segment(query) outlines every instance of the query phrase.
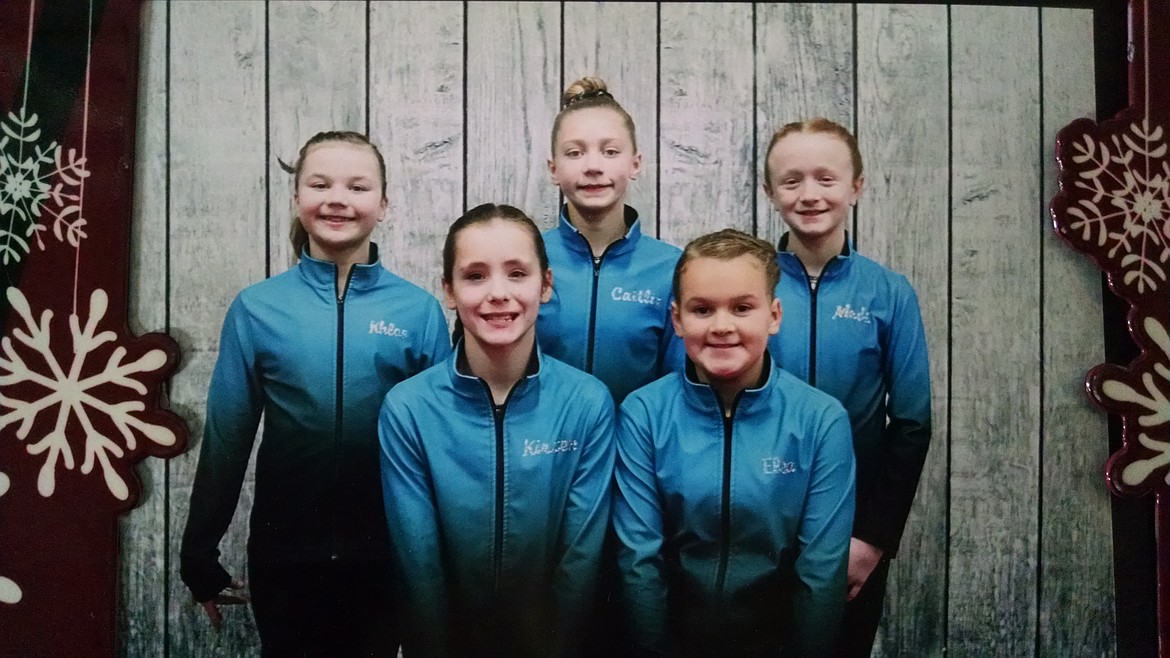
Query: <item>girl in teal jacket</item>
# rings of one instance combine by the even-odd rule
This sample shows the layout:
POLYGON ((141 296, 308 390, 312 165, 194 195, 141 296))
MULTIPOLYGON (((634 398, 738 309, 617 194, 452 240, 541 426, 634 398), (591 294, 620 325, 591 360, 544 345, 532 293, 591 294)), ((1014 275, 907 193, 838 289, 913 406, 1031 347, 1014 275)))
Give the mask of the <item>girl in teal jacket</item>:
POLYGON ((669 324, 670 278, 680 250, 643 233, 637 211, 625 203, 627 186, 640 172, 641 155, 637 148, 633 121, 599 78, 585 77, 569 86, 563 94, 561 111, 554 122, 549 170, 565 199, 556 227, 543 234, 556 281, 551 299, 541 310, 537 329, 542 349, 551 355, 598 377, 608 386, 618 404, 631 391, 681 366, 684 354, 669 324))
POLYGON ((405 655, 473 655, 568 656, 579 650, 587 610, 595 585, 602 542, 608 520, 613 459, 613 402, 601 382, 544 354, 536 344, 534 327, 540 304, 551 295, 552 277, 538 229, 520 210, 484 203, 452 224, 443 253, 443 286, 448 307, 456 311, 462 337, 445 363, 399 385, 386 396, 379 420, 385 510, 396 562, 401 572, 406 620, 405 655))
POLYGON ((789 230, 780 240, 778 260, 784 274, 775 291, 785 310, 785 321, 769 347, 780 367, 839 400, 849 414, 857 463, 857 507, 849 558, 849 587, 845 626, 849 629, 840 656, 868 658, 881 616, 890 559, 896 555, 922 471, 931 437, 931 391, 926 339, 916 294, 905 277, 854 251, 846 230, 850 207, 856 203, 864 186, 862 159, 855 138, 841 125, 819 118, 785 125, 774 135, 765 158, 765 191, 789 230))
POLYGON ((260 419, 264 419, 263 437, 258 450, 248 546, 248 572, 252 606, 264 655, 395 655, 397 641, 388 540, 381 505, 376 426, 379 405, 389 388, 446 357, 450 350, 442 309, 430 294, 384 269, 370 235, 386 210, 384 161, 378 151, 362 134, 323 131, 305 143, 295 168, 296 217, 293 242, 301 260, 290 270, 244 289, 232 303, 225 319, 208 396, 205 426, 180 555, 180 575, 217 627, 221 617, 215 600, 224 588, 243 586, 220 565, 218 547, 236 508, 260 419))
POLYGON ((687 246, 675 272, 674 324, 685 345, 688 359, 685 371, 669 375, 632 393, 621 406, 613 524, 620 541, 619 562, 627 623, 638 655, 827 656, 834 650, 845 597, 846 559, 854 506, 854 464, 847 417, 839 402, 775 367, 767 353, 768 338, 780 326, 781 310, 772 293, 778 275, 774 249, 765 242, 730 229, 696 239, 687 246))

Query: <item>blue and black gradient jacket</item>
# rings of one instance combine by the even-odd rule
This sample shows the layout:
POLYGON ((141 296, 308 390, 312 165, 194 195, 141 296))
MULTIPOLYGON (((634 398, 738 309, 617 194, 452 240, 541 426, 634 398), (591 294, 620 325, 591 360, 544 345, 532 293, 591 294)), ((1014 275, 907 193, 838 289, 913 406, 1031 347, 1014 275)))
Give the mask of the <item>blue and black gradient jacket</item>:
POLYGON ((629 392, 667 373, 682 368, 685 351, 674 333, 670 313, 671 289, 674 267, 681 253, 677 247, 643 234, 636 210, 626 205, 625 218, 628 229, 626 235, 608 246, 600 258, 594 261, 590 245, 567 218, 567 206, 563 206, 558 225, 543 234, 553 275, 553 294, 551 300, 541 306, 537 327, 541 350, 553 357, 596 376, 608 387, 619 404, 629 392))
POLYGON ((620 410, 613 525, 621 544, 622 597, 631 634, 640 655, 774 655, 781 649, 799 656, 832 655, 845 602, 847 561, 854 507, 854 461, 847 415, 837 401, 777 368, 767 356, 760 384, 737 395, 728 414, 712 388, 696 381, 692 364, 629 395, 620 410))
POLYGON ((503 404, 496 405, 484 380, 467 373, 461 341, 447 362, 397 386, 386 397, 379 420, 385 511, 405 599, 404 646, 407 655, 485 655, 540 656, 571 655, 582 643, 582 633, 598 576, 601 548, 609 517, 614 450, 614 406, 609 391, 596 379, 534 349, 527 375, 515 384, 503 404))
POLYGON ((385 393, 399 382, 444 359, 450 352, 446 321, 435 297, 383 268, 377 260, 377 246, 371 246, 371 263, 352 266, 343 297, 336 293, 336 265, 303 255, 292 269, 242 290, 230 306, 224 321, 215 368, 210 383, 204 431, 181 551, 181 576, 198 601, 210 599, 230 582, 220 563, 218 545, 233 516, 262 414, 265 421, 256 459, 255 489, 247 551, 252 559, 293 562, 388 559, 389 549, 382 504, 377 443, 377 413, 385 393))
POLYGON ((849 414, 857 463, 857 507, 853 536, 882 549, 887 558, 896 554, 925 460, 931 435, 931 393, 926 339, 916 294, 906 278, 853 251, 847 235, 842 252, 826 264, 816 286, 812 286, 803 264, 787 247, 787 233, 779 244, 778 261, 783 272, 775 293, 782 303, 783 319, 779 332, 770 339, 769 351, 782 368, 839 400, 849 414))

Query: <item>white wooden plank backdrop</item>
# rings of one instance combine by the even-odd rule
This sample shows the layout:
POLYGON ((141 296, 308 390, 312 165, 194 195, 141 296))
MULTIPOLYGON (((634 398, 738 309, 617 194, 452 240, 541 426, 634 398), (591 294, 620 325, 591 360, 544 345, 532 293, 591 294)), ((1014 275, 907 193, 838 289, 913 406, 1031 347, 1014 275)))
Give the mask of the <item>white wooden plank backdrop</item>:
MULTIPOLYGON (((177 577, 177 551, 198 450, 206 390, 224 311, 239 289, 289 266, 290 177, 280 167, 311 134, 327 128, 368 131, 386 154, 391 209, 377 234, 386 266, 437 293, 442 236, 462 208, 488 200, 519 205, 544 226, 552 225, 560 197, 547 178, 548 136, 562 87, 583 74, 600 74, 636 120, 644 172, 630 192, 648 231, 679 245, 705 231, 732 225, 775 241, 783 227, 760 190, 762 152, 776 127, 791 120, 822 114, 856 129, 866 162, 866 189, 854 215, 858 249, 906 274, 919 293, 931 351, 935 428, 932 449, 892 581, 875 655, 1113 655, 1114 626, 1110 525, 1102 472, 1107 446, 1104 418, 1084 403, 1082 373, 1101 360, 1100 289, 1095 269, 1052 237, 1046 207, 1054 192, 1053 137, 1072 118, 1092 115, 1093 101, 1092 11, 928 5, 393 2, 174 1, 144 6, 131 317, 136 331, 169 330, 183 348, 183 364, 170 386, 170 403, 193 429, 191 451, 167 463, 149 459, 141 468, 145 500, 123 521, 121 631, 126 655, 258 655, 248 608, 229 609, 223 631, 213 633, 177 577)), ((244 543, 251 496, 247 488, 223 550, 227 568, 246 577, 244 543)))

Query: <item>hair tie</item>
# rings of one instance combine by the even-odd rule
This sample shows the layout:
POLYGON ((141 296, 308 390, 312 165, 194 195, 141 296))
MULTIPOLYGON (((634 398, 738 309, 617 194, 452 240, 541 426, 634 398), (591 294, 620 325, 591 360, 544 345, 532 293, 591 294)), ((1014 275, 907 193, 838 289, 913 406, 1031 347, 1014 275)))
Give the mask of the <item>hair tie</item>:
POLYGON ((565 102, 563 107, 566 108, 590 98, 607 97, 612 99, 613 97, 606 89, 593 89, 581 92, 571 97, 565 102))

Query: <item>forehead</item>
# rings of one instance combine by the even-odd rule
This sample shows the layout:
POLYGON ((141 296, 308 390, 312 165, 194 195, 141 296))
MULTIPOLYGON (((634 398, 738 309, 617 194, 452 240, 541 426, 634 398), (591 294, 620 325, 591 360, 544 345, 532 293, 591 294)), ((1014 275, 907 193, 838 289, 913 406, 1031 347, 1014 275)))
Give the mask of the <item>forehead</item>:
POLYGON ((732 299, 749 295, 770 296, 764 264, 751 255, 744 254, 730 259, 721 259, 701 256, 691 259, 686 265, 679 282, 680 294, 684 300, 689 298, 700 297, 707 300, 732 299))
POLYGON ((592 107, 569 112, 563 116, 559 127, 558 142, 595 138, 600 139, 628 139, 629 133, 623 117, 616 109, 608 107, 592 107))
POLYGON ((307 150, 302 167, 302 174, 312 174, 341 169, 349 173, 378 176, 379 170, 377 159, 371 147, 363 144, 332 141, 313 145, 307 150))
POLYGON ((768 163, 773 170, 790 169, 830 168, 846 170, 852 170, 852 155, 848 146, 840 137, 828 133, 812 132, 795 132, 782 137, 774 146, 768 157, 768 163))
POLYGON ((534 240, 529 231, 519 224, 499 219, 492 219, 487 222, 474 224, 461 230, 456 237, 455 255, 457 263, 480 262, 536 261, 537 257, 534 240))

